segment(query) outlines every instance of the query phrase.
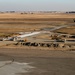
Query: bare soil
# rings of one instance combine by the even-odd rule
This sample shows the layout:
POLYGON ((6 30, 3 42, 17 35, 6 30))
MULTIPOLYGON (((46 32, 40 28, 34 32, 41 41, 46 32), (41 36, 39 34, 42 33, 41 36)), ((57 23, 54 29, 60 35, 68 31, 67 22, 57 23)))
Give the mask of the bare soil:
POLYGON ((39 13, 33 14, 27 14, 13 13, 3 13, 5 14, 0 14, 0 32, 3 33, 1 32, 5 33, 5 32, 9 33, 12 32, 10 33, 14 32, 18 32, 25 31, 23 32, 27 31, 31 31, 40 30, 42 28, 49 27, 57 25, 62 25, 70 23, 73 23, 73 18, 74 20, 75 16, 74 14, 49 14, 51 13, 47 14, 43 14, 39 13))
POLYGON ((70 26, 70 27, 59 29, 54 32, 57 32, 70 34, 75 34, 75 26, 70 26))

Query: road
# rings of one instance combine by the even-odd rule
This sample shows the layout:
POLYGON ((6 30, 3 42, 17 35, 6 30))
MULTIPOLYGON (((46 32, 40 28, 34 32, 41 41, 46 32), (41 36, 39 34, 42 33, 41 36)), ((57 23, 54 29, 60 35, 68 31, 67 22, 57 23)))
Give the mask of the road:
MULTIPOLYGON (((57 30, 63 28, 70 26, 71 26, 75 25, 75 24, 71 24, 69 25, 57 26, 53 28, 48 29, 50 28, 47 29, 46 27, 44 30, 51 31, 51 32, 55 30, 57 30)), ((31 36, 36 35, 41 33, 41 31, 37 32, 34 32, 30 33, 17 36, 19 38, 23 38, 31 36)))
MULTIPOLYGON (((21 35, 17 36, 17 38, 23 38, 27 37, 32 40, 32 38, 29 36, 35 36, 39 34, 46 33, 46 31, 37 31, 39 32, 34 32, 28 33, 21 35)), ((75 25, 75 24, 72 24, 68 25, 58 26, 51 29, 48 30, 51 31, 52 31, 62 28, 73 25, 75 25)), ((0 43, 0 47, 1 46, 8 44, 15 43, 12 41, 1 41, 0 43)), ((51 41, 49 40, 37 39, 36 39, 38 42, 42 40, 42 41, 46 42, 44 41, 51 41)), ((67 41, 67 43, 75 43, 75 42, 71 41, 67 41)), ((35 41, 34 38, 33 39, 33 41, 35 41)), ((52 42, 54 41, 52 40, 51 40, 52 42)), ((55 42, 56 42, 56 41, 55 40, 55 42)))
POLYGON ((55 28, 49 28, 51 29, 48 28, 43 29, 47 31, 52 31, 50 32, 63 28, 70 26, 74 26, 75 24, 69 24, 69 25, 57 26, 53 27, 55 28))

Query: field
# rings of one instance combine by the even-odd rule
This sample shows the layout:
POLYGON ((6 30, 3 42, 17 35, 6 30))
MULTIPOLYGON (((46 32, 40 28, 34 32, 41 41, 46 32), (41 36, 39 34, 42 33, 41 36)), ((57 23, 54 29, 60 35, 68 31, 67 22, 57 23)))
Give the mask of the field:
POLYGON ((55 32, 66 33, 70 34, 74 34, 75 36, 75 26, 69 26, 69 27, 56 30, 55 32))
POLYGON ((73 23, 73 18, 74 20, 75 16, 74 14, 57 14, 45 13, 41 13, 27 14, 13 13, 4 13, 0 14, 0 32, 2 33, 3 31, 3 33, 7 32, 8 33, 16 32, 20 32, 24 31, 22 32, 28 31, 32 31, 41 30, 42 28, 46 28, 58 25, 62 25, 66 24, 73 23))

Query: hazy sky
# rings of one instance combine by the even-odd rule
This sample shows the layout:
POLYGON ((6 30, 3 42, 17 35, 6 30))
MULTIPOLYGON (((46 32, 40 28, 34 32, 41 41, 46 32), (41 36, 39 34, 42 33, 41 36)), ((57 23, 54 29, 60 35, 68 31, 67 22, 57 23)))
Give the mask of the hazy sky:
POLYGON ((0 0, 0 11, 74 11, 75 9, 75 0, 0 0))

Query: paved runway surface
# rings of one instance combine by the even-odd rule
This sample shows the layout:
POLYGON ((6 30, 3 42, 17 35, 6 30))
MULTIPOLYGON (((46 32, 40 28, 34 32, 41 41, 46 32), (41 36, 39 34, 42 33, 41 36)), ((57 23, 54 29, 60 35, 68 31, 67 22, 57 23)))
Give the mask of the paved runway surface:
MULTIPOLYGON (((73 51, 74 52, 70 51, 54 51, 44 50, 40 50, 36 49, 38 50, 34 50, 30 49, 32 50, 22 49, 0 49, 0 65, 1 63, 1 62, 6 63, 7 63, 7 65, 7 66, 4 67, 4 69, 3 68, 0 68, 0 75, 3 75, 1 74, 3 70, 4 70, 5 73, 5 69, 7 68, 10 68, 12 70, 11 73, 9 69, 8 69, 8 73, 7 74, 10 75, 75 75, 75 52, 73 51), (27 65, 34 68, 27 68, 27 70, 26 69, 25 65, 26 66, 25 64, 23 67, 23 63, 30 63, 27 65), (23 71, 19 71, 15 70, 19 73, 15 73, 14 70, 16 69, 21 70, 23 71), (24 72, 24 70, 27 71, 28 71, 29 72, 24 72), (12 72, 14 73, 16 74, 12 74, 12 72), (9 66, 8 64, 11 63, 9 66), (24 67, 23 68, 23 69, 20 68, 24 67), (18 65, 16 64, 19 63, 18 65)), ((2 74, 5 75, 6 75, 6 74, 2 74)))

